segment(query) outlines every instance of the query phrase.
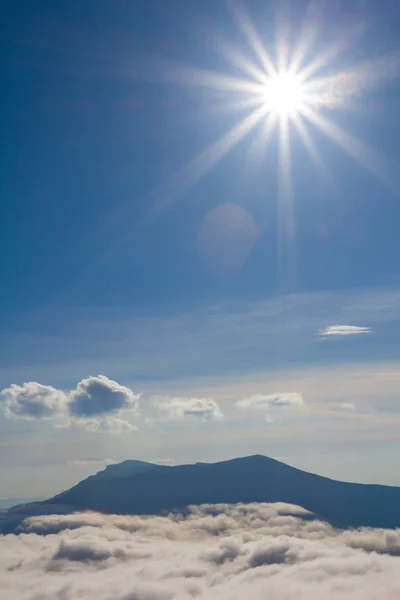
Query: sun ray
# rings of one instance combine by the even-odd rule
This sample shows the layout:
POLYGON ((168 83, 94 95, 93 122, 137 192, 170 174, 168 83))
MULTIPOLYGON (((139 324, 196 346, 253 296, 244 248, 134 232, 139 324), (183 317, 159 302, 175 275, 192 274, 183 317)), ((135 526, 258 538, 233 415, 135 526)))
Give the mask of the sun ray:
POLYGON ((270 113, 261 120, 259 125, 260 129, 260 132, 253 144, 251 148, 249 161, 252 171, 255 172, 256 168, 260 168, 265 163, 267 155, 266 152, 276 125, 277 119, 276 115, 270 113))
POLYGON ((266 147, 269 141, 277 121, 277 117, 274 113, 270 113, 263 123, 261 127, 262 127, 261 133, 260 135, 261 147, 266 147))
POLYGON ((288 72, 293 73, 299 73, 301 66, 308 51, 311 45, 313 37, 311 34, 307 35, 305 34, 303 39, 302 39, 293 53, 290 63, 288 67, 288 72))
POLYGON ((278 41, 277 46, 277 62, 278 66, 277 70, 279 75, 288 73, 288 55, 289 53, 287 43, 284 41, 278 41))
POLYGON ((294 226, 293 219, 293 215, 291 203, 292 193, 292 182, 290 164, 290 144, 289 123, 288 118, 282 118, 279 122, 278 145, 278 194, 284 218, 284 226, 288 235, 294 226))
POLYGON ((359 140, 342 127, 320 114, 313 111, 308 108, 304 108, 302 114, 313 123, 326 135, 330 138, 360 165, 370 171, 379 180, 394 191, 398 191, 397 187, 394 183, 386 161, 382 157, 381 155, 359 140))
POLYGON ((315 15, 313 19, 309 18, 305 20, 302 27, 302 31, 300 35, 299 40, 293 52, 288 71, 291 73, 299 73, 301 66, 304 62, 304 60, 312 46, 313 43, 317 37, 318 31, 315 15))
POLYGON ((218 43, 222 53, 232 64, 240 69, 248 76, 252 76, 257 81, 262 84, 264 84, 267 78, 266 72, 252 62, 241 53, 236 46, 226 40, 222 40, 218 43))
POLYGON ((299 72, 301 79, 305 81, 310 79, 318 72, 325 68, 328 64, 333 62, 336 58, 345 53, 355 42, 362 34, 365 28, 361 25, 350 32, 349 32, 347 36, 344 36, 329 47, 323 52, 318 55, 299 72))
POLYGON ((289 44, 290 34, 290 30, 289 7, 287 3, 281 2, 278 6, 278 8, 275 13, 275 38, 276 54, 277 70, 278 74, 288 73, 289 52, 290 48, 289 44))
MULTIPOLYGON (((236 124, 226 133, 203 150, 175 173, 168 181, 152 190, 149 194, 147 200, 150 207, 146 214, 138 221, 136 226, 139 230, 145 222, 176 202, 187 192, 210 170, 243 138, 261 121, 266 114, 265 106, 259 107, 236 124)), ((124 245, 131 237, 131 232, 124 234, 119 233, 118 240, 108 252, 107 256, 109 256, 124 245)), ((119 215, 119 219, 128 217, 125 211, 119 215)), ((106 260, 104 255, 101 260, 106 260)))
POLYGON ((175 201, 221 160, 243 137, 253 129, 266 114, 265 106, 261 106, 234 126, 224 135, 210 145, 178 172, 168 186, 163 192, 163 200, 157 202, 154 206, 152 212, 156 212, 175 201))
POLYGON ((314 77, 304 82, 305 91, 310 97, 319 100, 316 104, 328 106, 342 106, 347 109, 352 107, 350 100, 361 96, 365 91, 374 89, 382 80, 387 80, 393 77, 397 77, 400 66, 400 53, 396 52, 384 58, 380 58, 374 61, 363 62, 345 70, 325 76, 318 77, 314 77))
MULTIPOLYGON (((347 130, 324 115, 328 108, 331 115, 336 108, 350 108, 353 100, 382 82, 398 76, 400 65, 400 52, 340 70, 335 61, 346 53, 346 61, 350 55, 349 49, 365 30, 364 23, 340 34, 340 39, 321 52, 316 53, 314 59, 305 60, 310 54, 319 30, 306 24, 297 47, 291 51, 286 28, 288 21, 281 21, 282 27, 277 34, 277 56, 263 40, 247 13, 232 0, 229 4, 238 25, 254 56, 254 62, 229 42, 221 42, 221 50, 245 76, 219 72, 203 68, 194 68, 171 61, 149 59, 145 61, 135 76, 152 81, 181 84, 210 90, 210 113, 222 109, 227 112, 244 111, 226 133, 211 143, 174 173, 169 180, 158 185, 145 195, 149 209, 135 222, 138 232, 147 220, 177 202, 205 175, 214 167, 252 130, 259 126, 255 156, 260 162, 273 132, 277 132, 278 157, 277 180, 278 282, 290 284, 295 273, 296 214, 295 193, 292 180, 292 163, 296 157, 291 155, 290 131, 295 126, 307 151, 318 166, 332 179, 314 143, 308 128, 312 124, 361 165, 371 171, 377 178, 396 192, 398 188, 394 184, 396 172, 392 178, 388 164, 377 151, 370 149, 347 130), (273 102, 266 91, 272 92, 273 102)), ((128 204, 116 211, 104 226, 104 231, 112 226, 118 228, 124 221, 129 222, 132 206, 128 204)), ((127 234, 118 236, 118 244, 123 245, 133 233, 131 228, 127 234)), ((123 74, 132 78, 133 66, 129 66, 123 74)))
POLYGON ((259 35, 247 13, 237 4, 232 4, 233 14, 240 28, 244 34, 251 47, 260 61, 267 75, 272 75, 276 74, 276 69, 259 35))
POLYGON ((248 96, 239 95, 227 100, 225 96, 214 100, 206 110, 207 117, 217 114, 224 113, 224 114, 235 113, 239 113, 239 119, 240 117, 240 113, 245 111, 258 109, 261 105, 260 98, 254 95, 248 96))
POLYGON ((236 46, 225 38, 219 40, 220 52, 244 74, 246 78, 199 68, 189 68, 171 62, 166 70, 169 80, 202 87, 224 93, 214 98, 211 112, 220 111, 251 110, 250 116, 244 117, 224 135, 209 146, 180 170, 164 188, 164 200, 156 202, 157 207, 167 206, 188 189, 203 175, 220 161, 248 131, 260 123, 263 130, 261 137, 267 143, 273 127, 278 126, 279 193, 282 212, 281 227, 285 221, 286 234, 294 230, 293 193, 291 183, 289 129, 295 127, 313 161, 322 169, 323 163, 304 121, 312 123, 361 164, 369 169, 387 184, 389 180, 383 161, 354 136, 322 114, 325 109, 349 108, 352 100, 368 86, 375 85, 378 79, 397 73, 400 62, 398 57, 385 66, 383 61, 356 66, 350 69, 328 73, 324 72, 327 66, 346 51, 365 29, 365 25, 361 22, 307 64, 305 59, 310 53, 318 33, 318 13, 314 13, 309 20, 304 22, 297 46, 290 54, 288 14, 281 10, 277 14, 276 31, 277 55, 274 60, 245 9, 233 0, 230 4, 234 18, 257 59, 253 62, 236 46))
POLYGON ((350 100, 371 81, 371 69, 376 71, 376 78, 380 77, 380 69, 375 66, 360 65, 346 71, 326 74, 322 72, 327 65, 346 50, 364 29, 364 25, 353 28, 351 34, 332 45, 323 53, 304 66, 304 62, 318 33, 316 26, 311 27, 305 23, 298 43, 289 59, 289 20, 282 11, 277 22, 277 55, 275 64, 254 25, 244 9, 235 3, 231 6, 235 19, 259 62, 253 62, 229 40, 220 39, 220 50, 247 78, 174 64, 170 65, 169 76, 173 81, 199 86, 223 92, 226 96, 215 99, 211 111, 251 110, 250 116, 244 117, 224 135, 209 146, 180 170, 164 189, 164 200, 156 202, 155 211, 173 202, 222 159, 248 131, 260 123, 263 129, 259 151, 266 145, 273 127, 278 127, 279 199, 281 213, 280 227, 285 236, 293 235, 295 221, 291 169, 289 129, 295 127, 313 161, 328 174, 304 121, 311 122, 360 163, 374 172, 382 181, 389 182, 382 162, 355 137, 321 114, 325 108, 350 107, 350 100))
POLYGON ((293 279, 295 271, 293 245, 295 241, 295 219, 293 199, 293 189, 291 167, 290 132, 289 131, 289 117, 279 119, 278 130, 278 222, 277 233, 278 237, 277 260, 277 275, 278 287, 284 292, 286 288, 294 283, 293 279))
POLYGON ((164 72, 164 77, 169 81, 177 83, 193 85, 218 90, 230 92, 239 92, 243 93, 256 94, 261 84, 250 79, 241 79, 235 76, 219 73, 205 69, 197 68, 190 68, 178 63, 170 61, 163 64, 164 72))
POLYGON ((326 173, 328 173, 325 163, 322 159, 321 154, 317 150, 314 142, 302 119, 297 118, 293 120, 293 125, 297 130, 303 143, 309 154, 311 158, 317 167, 326 173))

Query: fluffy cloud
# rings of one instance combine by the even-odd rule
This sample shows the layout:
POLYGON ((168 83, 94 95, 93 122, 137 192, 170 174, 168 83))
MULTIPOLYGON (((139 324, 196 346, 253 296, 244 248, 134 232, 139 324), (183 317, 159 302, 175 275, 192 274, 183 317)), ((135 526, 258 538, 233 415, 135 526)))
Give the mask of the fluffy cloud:
POLYGON ((357 335, 361 334, 370 333, 371 331, 370 327, 365 327, 350 325, 333 325, 319 331, 320 335, 324 337, 329 336, 342 336, 357 335))
POLYGON ((37 419, 52 418, 59 415, 65 411, 67 403, 67 397, 61 390, 34 382, 28 382, 20 386, 13 384, 8 388, 1 390, 3 409, 5 416, 9 418, 37 419))
POLYGON ((93 377, 89 377, 79 382, 76 389, 70 395, 69 411, 71 415, 82 417, 89 417, 103 415, 111 413, 116 413, 122 409, 137 409, 137 404, 138 396, 133 393, 131 389, 123 386, 103 375, 93 377))
POLYGON ((13 384, 8 388, 2 389, 0 402, 6 417, 29 419, 44 419, 49 418, 58 419, 56 427, 82 427, 90 431, 117 433, 136 430, 136 426, 119 417, 122 410, 129 410, 133 415, 138 415, 138 400, 140 396, 133 393, 131 389, 123 386, 103 375, 99 375, 81 380, 75 389, 67 393, 52 387, 33 382, 25 383, 21 386, 13 384))
POLYGON ((166 397, 157 397, 152 399, 156 406, 167 413, 169 419, 174 420, 178 420, 187 417, 193 417, 203 419, 214 419, 221 418, 223 415, 217 402, 209 398, 188 398, 176 397, 172 398, 166 397))
POLYGON ((234 403, 236 407, 243 410, 249 409, 260 410, 269 410, 274 407, 299 407, 304 405, 304 399, 300 393, 290 392, 278 392, 270 394, 257 394, 240 400, 234 403))
POLYGON ((303 509, 283 504, 250 504, 246 505, 209 505, 194 507, 184 516, 149 517, 95 514, 53 515, 30 517, 23 522, 20 535, 9 534, 0 538, 0 575, 3 597, 18 600, 76 600, 182 600, 199 597, 209 600, 271 599, 300 600, 373 600, 377 598, 394 599, 399 597, 400 585, 398 574, 400 550, 400 531, 366 530, 341 531, 333 528, 303 509))

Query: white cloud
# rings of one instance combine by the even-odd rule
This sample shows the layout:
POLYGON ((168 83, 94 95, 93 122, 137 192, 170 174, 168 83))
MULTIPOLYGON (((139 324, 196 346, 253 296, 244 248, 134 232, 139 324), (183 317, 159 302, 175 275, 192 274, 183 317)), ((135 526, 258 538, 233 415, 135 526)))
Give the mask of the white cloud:
POLYGON ((235 404, 236 407, 242 410, 250 409, 251 410, 269 410, 275 407, 300 407, 304 405, 304 399, 300 393, 292 392, 277 392, 270 394, 256 394, 252 396, 238 400, 235 404))
POLYGON ((3 405, 3 410, 6 417, 11 418, 18 418, 31 420, 36 419, 44 419, 53 418, 62 414, 65 410, 67 401, 67 397, 62 391, 50 386, 45 385, 35 382, 28 382, 20 386, 13 384, 9 387, 1 390, 1 394, 4 398, 0 401, 3 405))
POLYGON ((333 325, 319 331, 319 334, 324 337, 329 336, 343 336, 356 335, 370 333, 371 329, 368 327, 357 326, 351 325, 333 325))
POLYGON ((206 398, 162 397, 153 397, 153 403, 160 409, 166 412, 170 420, 177 420, 189 417, 204 419, 213 419, 222 418, 223 415, 217 402, 210 398, 206 398))
POLYGON ((208 600, 239 600, 245 596, 256 600, 284 598, 288 600, 375 600, 383 597, 388 600, 399 596, 400 588, 398 573, 400 550, 400 532, 375 529, 344 531, 335 529, 299 507, 282 504, 250 504, 246 505, 208 505, 191 508, 187 516, 155 517, 89 514, 35 516, 27 519, 22 526, 23 535, 6 535, 1 538, 0 561, 0 577, 4 597, 20 600, 51 600, 58 598, 65 600, 183 600, 202 596, 208 600))
POLYGON ((137 410, 137 403, 139 396, 134 394, 130 388, 121 385, 103 375, 99 375, 95 377, 89 377, 80 381, 75 390, 71 392, 70 396, 69 413, 77 417, 89 417, 115 413, 123 409, 137 410))
POLYGON ((136 394, 129 388, 121 385, 103 375, 82 379, 77 385, 75 389, 67 393, 53 387, 34 382, 25 383, 21 386, 13 384, 1 391, 0 404, 6 417, 13 418, 36 420, 54 418, 56 428, 82 427, 90 431, 113 433, 137 430, 136 426, 119 417, 122 410, 130 411, 132 415, 138 416, 138 402, 140 395, 136 394))

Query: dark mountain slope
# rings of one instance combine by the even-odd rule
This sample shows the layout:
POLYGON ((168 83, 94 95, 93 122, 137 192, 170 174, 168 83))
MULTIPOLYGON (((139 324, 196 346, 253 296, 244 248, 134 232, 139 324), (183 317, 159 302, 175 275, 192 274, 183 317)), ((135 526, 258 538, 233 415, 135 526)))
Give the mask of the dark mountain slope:
POLYGON ((89 477, 91 478, 95 477, 100 478, 110 478, 131 476, 136 475, 143 472, 155 469, 160 465, 137 460, 127 460, 120 463, 112 464, 107 465, 105 469, 96 473, 96 475, 89 477))
POLYGON ((125 472, 122 478, 116 472, 112 478, 100 473, 85 480, 42 504, 67 505, 80 509, 97 510, 110 513, 149 514, 182 509, 191 504, 215 503, 262 502, 285 502, 301 506, 315 513, 332 524, 345 527, 367 526, 392 528, 400 526, 400 488, 396 487, 357 484, 341 482, 305 472, 263 456, 251 456, 212 464, 201 463, 171 467, 153 465, 149 468, 140 469, 132 475, 125 472))

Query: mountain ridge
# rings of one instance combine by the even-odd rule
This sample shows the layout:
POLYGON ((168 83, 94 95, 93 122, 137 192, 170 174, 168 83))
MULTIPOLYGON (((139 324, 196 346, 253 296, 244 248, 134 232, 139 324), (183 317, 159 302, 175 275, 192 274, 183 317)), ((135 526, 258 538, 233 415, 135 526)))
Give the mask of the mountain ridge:
POLYGON ((157 465, 149 463, 134 474, 114 477, 94 476, 80 482, 75 486, 42 503, 71 505, 83 510, 97 510, 105 512, 148 514, 184 509, 190 504, 205 504, 257 502, 285 502, 300 506, 319 515, 324 519, 336 525, 346 527, 370 526, 375 527, 400 527, 400 487, 343 482, 304 471, 263 455, 254 455, 212 463, 199 463, 173 466, 157 465))
POLYGON ((8 511, 16 524, 29 514, 65 513, 79 511, 98 511, 104 513, 131 514, 159 514, 185 511, 189 505, 207 504, 272 503, 281 502, 302 507, 332 525, 343 528, 368 527, 395 528, 400 527, 400 487, 342 482, 298 469, 272 458, 258 454, 212 463, 199 462, 192 464, 170 466, 131 460, 109 465, 103 470, 79 482, 69 489, 41 502, 14 507, 8 511))

